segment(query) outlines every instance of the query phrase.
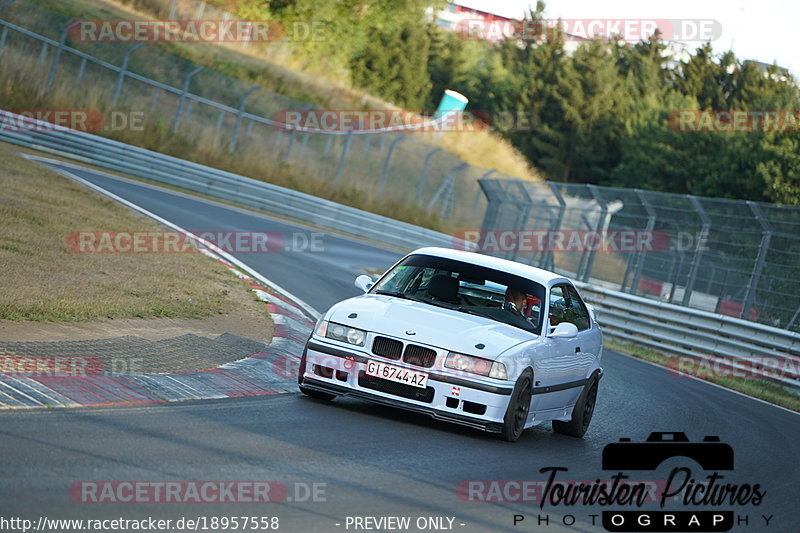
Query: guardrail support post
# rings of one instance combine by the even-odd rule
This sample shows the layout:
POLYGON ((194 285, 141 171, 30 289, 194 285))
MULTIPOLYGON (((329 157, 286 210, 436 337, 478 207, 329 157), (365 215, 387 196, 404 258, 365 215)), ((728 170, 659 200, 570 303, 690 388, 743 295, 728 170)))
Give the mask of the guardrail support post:
POLYGON ((402 134, 398 134, 398 137, 391 142, 389 149, 385 158, 380 180, 379 189, 378 195, 381 196, 383 194, 388 176, 389 167, 391 158, 396 147, 404 138, 402 134))
POLYGON ((243 93, 240 103, 234 128, 229 146, 229 152, 233 153, 236 149, 239 134, 247 99, 251 94, 260 88, 260 86, 254 86, 243 93))
POLYGON ((334 181, 334 187, 338 186, 340 179, 342 173, 344 168, 346 158, 348 154, 352 140, 353 131, 347 133, 337 167, 335 172, 334 181))
POLYGON ((415 202, 419 202, 422 196, 426 182, 428 173, 429 165, 431 159, 433 155, 442 150, 442 148, 438 147, 432 150, 426 155, 421 172, 415 195, 415 202))
POLYGON ((185 100, 188 93, 191 81, 194 76, 205 68, 201 66, 193 70, 185 76, 183 84, 182 92, 179 98, 178 104, 170 130, 171 135, 175 133, 181 120, 181 116, 185 100))
POLYGON ((130 47, 125 53, 120 70, 118 80, 112 98, 112 105, 116 106, 121 93, 125 78, 129 61, 131 54, 143 46, 145 44, 140 42, 130 47))
POLYGON ((747 201, 747 203, 762 228, 762 237, 757 257, 748 282, 745 299, 740 318, 745 320, 749 320, 749 314, 755 299, 755 295, 770 244, 772 235, 772 230, 760 207, 755 202, 747 201))

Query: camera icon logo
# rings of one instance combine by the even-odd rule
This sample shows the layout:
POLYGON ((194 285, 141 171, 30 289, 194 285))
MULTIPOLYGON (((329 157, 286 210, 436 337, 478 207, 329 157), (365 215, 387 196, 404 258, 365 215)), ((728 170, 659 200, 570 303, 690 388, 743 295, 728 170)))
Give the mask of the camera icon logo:
POLYGON ((731 446, 720 441, 719 436, 706 436, 702 442, 691 443, 684 432, 652 432, 645 442, 632 442, 630 438, 621 438, 619 442, 609 444, 605 446, 602 455, 602 466, 604 470, 655 470, 663 461, 673 457, 686 457, 694 460, 705 470, 734 470, 734 453, 731 446))

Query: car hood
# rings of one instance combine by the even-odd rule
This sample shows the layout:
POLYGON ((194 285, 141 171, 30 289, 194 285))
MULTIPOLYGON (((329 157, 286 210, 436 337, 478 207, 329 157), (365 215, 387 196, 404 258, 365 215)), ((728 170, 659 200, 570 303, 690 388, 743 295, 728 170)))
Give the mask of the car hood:
POLYGON ((520 343, 535 340, 536 336, 518 328, 489 319, 456 311, 390 296, 376 295, 364 295, 337 303, 327 314, 327 320, 369 331, 450 350, 494 359, 508 349, 520 343), (481 350, 476 348, 475 344, 484 344, 485 348, 481 350), (406 331, 413 331, 415 335, 409 335, 406 331))

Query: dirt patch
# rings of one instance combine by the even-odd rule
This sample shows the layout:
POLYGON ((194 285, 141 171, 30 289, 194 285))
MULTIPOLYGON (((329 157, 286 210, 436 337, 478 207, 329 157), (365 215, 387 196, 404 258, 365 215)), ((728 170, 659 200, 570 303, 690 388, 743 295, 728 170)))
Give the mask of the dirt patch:
POLYGON ((109 319, 87 322, 68 322, 56 323, 48 322, 0 320, 0 341, 64 341, 98 339, 125 336, 135 336, 150 340, 160 340, 186 334, 192 334, 212 339, 225 332, 266 344, 270 343, 275 327, 266 312, 265 304, 248 297, 244 294, 238 292, 232 296, 237 306, 229 312, 202 319, 184 318, 143 318, 109 319))

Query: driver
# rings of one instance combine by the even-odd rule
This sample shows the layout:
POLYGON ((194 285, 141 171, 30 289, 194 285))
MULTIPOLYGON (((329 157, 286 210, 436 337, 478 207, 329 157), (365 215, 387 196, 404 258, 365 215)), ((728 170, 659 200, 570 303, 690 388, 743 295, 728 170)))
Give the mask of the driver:
POLYGON ((508 286, 505 293, 505 301, 502 308, 518 314, 524 318, 524 308, 526 301, 526 294, 523 292, 508 286))

